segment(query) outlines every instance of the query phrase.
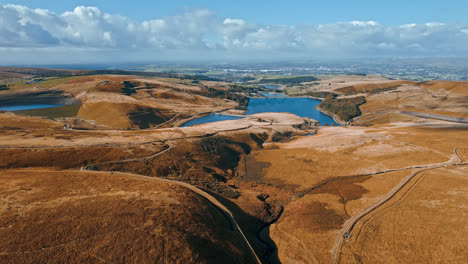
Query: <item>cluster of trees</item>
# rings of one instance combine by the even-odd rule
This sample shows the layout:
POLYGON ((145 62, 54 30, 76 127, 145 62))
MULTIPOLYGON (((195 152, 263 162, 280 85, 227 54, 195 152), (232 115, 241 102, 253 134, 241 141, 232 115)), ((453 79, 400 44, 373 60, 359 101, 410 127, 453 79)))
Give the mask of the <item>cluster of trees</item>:
MULTIPOLYGON (((238 109, 245 109, 249 102, 249 99, 250 98, 240 93, 245 93, 249 94, 253 92, 257 92, 258 88, 241 85, 233 85, 227 90, 217 89, 209 87, 202 86, 203 89, 199 92, 195 91, 189 92, 191 93, 208 97, 213 98, 217 98, 230 100, 234 101, 238 103, 238 109)), ((121 91, 121 93, 130 96, 133 94, 135 94, 138 89, 153 88, 157 88, 150 84, 146 83, 131 81, 123 81, 121 91)))
POLYGON ((333 96, 334 99, 337 95, 333 93, 325 91, 319 91, 317 92, 307 92, 303 95, 310 96, 320 98, 325 98, 329 95, 333 96))
POLYGON ((240 154, 247 154, 251 152, 251 147, 247 143, 239 142, 224 138, 215 136, 213 137, 204 138, 200 141, 200 145, 205 152, 209 155, 209 160, 217 167, 225 171, 230 170, 232 171, 237 166, 240 159, 240 154))
POLYGON ((203 75, 196 75, 190 76, 192 75, 187 75, 185 76, 184 76, 180 79, 191 79, 199 82, 200 81, 220 81, 219 79, 210 77, 203 75))
POLYGON ((273 134, 272 139, 273 142, 286 142, 290 140, 294 135, 295 134, 291 131, 287 131, 285 132, 275 132, 277 133, 273 134))
POLYGON ((240 77, 238 81, 241 82, 245 82, 255 80, 256 78, 248 76, 242 76, 244 77, 240 77))
POLYGON ((245 109, 249 102, 249 97, 246 96, 241 94, 229 91, 221 90, 208 87, 206 87, 206 92, 201 92, 201 95, 213 98, 217 98, 230 100, 234 101, 238 103, 238 109, 245 109))
POLYGON ((77 70, 55 69, 34 68, 14 67, 6 67, 1 70, 5 72, 16 73, 27 75, 32 75, 38 77, 66 77, 75 76, 98 75, 108 74, 123 75, 133 75, 151 77, 178 78, 186 79, 207 80, 218 80, 206 76, 200 75, 196 75, 194 76, 175 73, 157 72, 134 71, 116 70, 77 70))
POLYGON ((357 89, 353 86, 348 86, 341 88, 335 90, 342 93, 345 95, 353 95, 358 93, 357 89))
POLYGON ((260 92, 260 91, 264 91, 266 89, 262 86, 250 85, 234 84, 233 86, 232 84, 228 90, 230 92, 247 94, 245 95, 249 96, 254 96, 260 92))
POLYGON ((365 73, 348 73, 345 75, 350 75, 350 76, 354 75, 359 76, 367 76, 367 74, 365 73))
POLYGON ((253 92, 257 92, 260 90, 266 90, 262 87, 264 86, 254 85, 248 85, 238 84, 234 84, 229 87, 231 88, 227 89, 231 92, 239 92, 243 93, 248 92, 248 93, 253 92))
POLYGON ((121 89, 122 94, 124 94, 128 96, 132 96, 131 95, 136 93, 136 90, 134 88, 139 86, 139 83, 130 81, 124 81, 123 83, 124 87, 122 88, 121 89))
POLYGON ((352 95, 360 93, 364 93, 375 94, 381 93, 387 91, 395 90, 402 85, 406 83, 401 81, 400 81, 398 82, 394 82, 378 84, 371 84, 359 85, 359 87, 352 86, 348 86, 341 88, 335 90, 335 91, 343 93, 345 95, 352 95))
POLYGON ((397 86, 395 87, 379 87, 375 89, 368 92, 368 93, 373 94, 381 93, 387 91, 395 90, 399 87, 397 86))
POLYGON ((359 106, 367 102, 363 96, 351 98, 344 98, 338 99, 334 96, 330 94, 325 99, 319 106, 319 107, 332 113, 338 116, 342 121, 348 121, 354 117, 359 116, 361 113, 359 106))

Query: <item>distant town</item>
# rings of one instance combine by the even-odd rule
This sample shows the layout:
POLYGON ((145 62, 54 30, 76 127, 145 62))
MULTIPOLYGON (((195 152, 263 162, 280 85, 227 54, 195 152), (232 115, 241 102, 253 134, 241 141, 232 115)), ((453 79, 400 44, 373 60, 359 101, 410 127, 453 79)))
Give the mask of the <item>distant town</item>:
POLYGON ((195 63, 184 63, 176 64, 172 63, 148 64, 125 66, 124 69, 131 70, 148 71, 204 75, 225 80, 234 81, 243 77, 251 77, 259 74, 292 76, 303 75, 338 75, 336 74, 353 75, 380 74, 387 78, 413 80, 411 81, 445 80, 459 81, 468 80, 468 58, 424 58, 422 59, 386 59, 335 61, 327 61, 323 62, 319 61, 262 63, 211 63, 207 64, 195 63))

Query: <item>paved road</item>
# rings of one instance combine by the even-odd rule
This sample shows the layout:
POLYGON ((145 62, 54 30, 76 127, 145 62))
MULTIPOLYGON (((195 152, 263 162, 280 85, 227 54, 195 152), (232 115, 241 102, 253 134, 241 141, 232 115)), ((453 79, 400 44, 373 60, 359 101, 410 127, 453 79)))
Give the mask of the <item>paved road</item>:
POLYGON ((466 165, 462 164, 462 160, 457 151, 461 148, 466 148, 464 147, 458 147, 453 149, 454 155, 456 161, 452 161, 452 159, 446 162, 437 164, 430 164, 423 168, 416 171, 412 173, 406 177, 397 185, 393 188, 386 194, 358 214, 352 217, 345 222, 341 230, 336 239, 332 249, 332 263, 339 263, 342 244, 344 243, 346 234, 350 235, 357 222, 367 215, 371 213, 391 199, 418 174, 427 171, 447 166, 456 165, 466 165))
POLYGON ((468 119, 466 118, 451 116, 436 114, 408 111, 386 110, 384 111, 378 111, 359 116, 352 119, 349 123, 355 122, 365 117, 379 114, 379 115, 370 119, 365 120, 366 122, 369 121, 376 119, 386 114, 393 113, 398 113, 406 115, 411 116, 428 119, 433 119, 451 122, 468 124, 468 119))
POLYGON ((396 111, 399 113, 412 116, 429 119, 435 119, 445 121, 460 123, 467 123, 468 125, 468 119, 460 117, 449 116, 437 114, 424 113, 408 111, 396 111))
POLYGON ((468 124, 468 119, 466 118, 451 116, 436 114, 418 112, 410 111, 399 111, 395 109, 384 109, 386 110, 382 110, 370 113, 353 118, 350 122, 349 120, 348 123, 352 123, 357 121, 365 117, 379 114, 378 115, 370 119, 365 120, 367 123, 367 121, 371 121, 380 117, 386 114, 393 113, 398 113, 406 115, 411 116, 428 119, 433 119, 451 122, 468 124))

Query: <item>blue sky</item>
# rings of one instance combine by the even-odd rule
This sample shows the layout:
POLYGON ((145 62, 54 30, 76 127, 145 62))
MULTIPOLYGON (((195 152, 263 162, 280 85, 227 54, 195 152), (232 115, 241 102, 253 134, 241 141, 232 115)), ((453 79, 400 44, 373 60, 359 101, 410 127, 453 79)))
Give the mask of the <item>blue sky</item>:
POLYGON ((304 23, 320 24, 358 20, 374 20, 386 25, 398 25, 402 24, 436 22, 453 23, 468 23, 468 1, 462 0, 350 0, 288 0, 237 0, 233 1, 213 0, 201 0, 197 1, 181 0, 164 1, 144 0, 123 1, 119 0, 16 0, 8 1, 2 0, 0 3, 18 4, 34 8, 41 8, 60 13, 70 10, 79 5, 90 6, 95 6, 109 13, 120 14, 141 21, 179 13, 185 7, 195 7, 213 10, 223 17, 240 18, 252 22, 264 24, 285 24, 294 25, 304 23))
POLYGON ((274 60, 320 58, 451 57, 468 57, 468 1, 462 0, 407 0, 379 1, 361 0, 349 1, 327 0, 320 1, 238 0, 234 1, 208 0, 198 1, 176 0, 169 1, 63 0, 0 0, 0 64, 19 63, 60 63, 66 60, 71 63, 117 62, 171 60, 274 60))

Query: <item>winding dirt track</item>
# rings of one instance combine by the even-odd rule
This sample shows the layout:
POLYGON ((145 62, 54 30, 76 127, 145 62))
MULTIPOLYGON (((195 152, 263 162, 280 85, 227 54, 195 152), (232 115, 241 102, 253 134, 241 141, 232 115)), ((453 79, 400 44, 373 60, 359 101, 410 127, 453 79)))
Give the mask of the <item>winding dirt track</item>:
MULTIPOLYGON (((217 132, 194 136, 182 138, 177 138, 161 140, 153 141, 148 143, 162 143, 165 144, 165 148, 160 151, 144 157, 138 158, 134 158, 123 160, 115 161, 111 161, 93 164, 88 165, 81 168, 81 170, 93 170, 93 167, 100 165, 120 163, 137 162, 143 162, 153 158, 161 155, 171 150, 174 146, 166 142, 185 139, 200 138, 210 137, 222 132, 227 132, 247 129, 251 127, 249 124, 249 126, 241 128, 236 129, 216 131, 217 132)), ((136 143, 133 145, 142 145, 147 143, 136 143)), ((122 145, 116 144, 117 147, 122 145)), ((104 146, 109 146, 108 144, 104 146)))
MULTIPOLYGON (((128 143, 114 143, 92 144, 63 145, 43 146, 4 146, 0 145, 0 149, 47 149, 59 148, 82 147, 112 147, 133 146, 137 146, 146 144, 159 143, 165 143, 169 141, 183 140, 187 139, 204 138, 214 136, 220 133, 237 131, 244 130, 251 128, 254 125, 247 125, 244 127, 221 130, 209 133, 205 133, 198 135, 182 137, 175 138, 163 139, 148 141, 144 142, 128 143)), ((259 127, 271 126, 270 124, 266 125, 255 125, 259 127)))
MULTIPOLYGON (((230 222, 231 226, 236 228, 239 232, 249 248, 252 254, 256 258, 257 263, 261 264, 261 262, 250 243, 237 223, 231 211, 227 208, 215 198, 209 194, 200 189, 196 187, 186 183, 173 180, 151 177, 137 174, 117 172, 105 171, 92 171, 92 173, 101 173, 122 175, 128 177, 145 179, 149 180, 166 182, 176 184, 183 187, 187 188, 206 199, 222 213, 223 213, 230 222)), ((86 169, 81 171, 86 172, 86 169)))
POLYGON ((145 161, 161 155, 169 151, 173 148, 173 146, 165 143, 165 148, 162 150, 158 152, 151 154, 151 155, 139 158, 135 158, 117 161, 111 161, 99 163, 92 164, 82 167, 81 170, 93 170, 93 169, 95 166, 111 164, 120 163, 139 162, 143 162, 145 161))
POLYGON ((352 217, 345 222, 341 230, 336 239, 332 249, 332 263, 339 263, 340 259, 341 248, 345 240, 345 234, 350 235, 359 220, 368 215, 387 202, 391 199, 418 174, 427 171, 443 167, 457 165, 466 165, 466 163, 462 163, 462 159, 456 151, 460 148, 466 148, 464 147, 457 147, 453 149, 453 150, 456 161, 452 162, 452 159, 446 162, 437 164, 430 164, 423 168, 412 173, 406 177, 397 185, 393 188, 386 194, 358 214, 352 217))

